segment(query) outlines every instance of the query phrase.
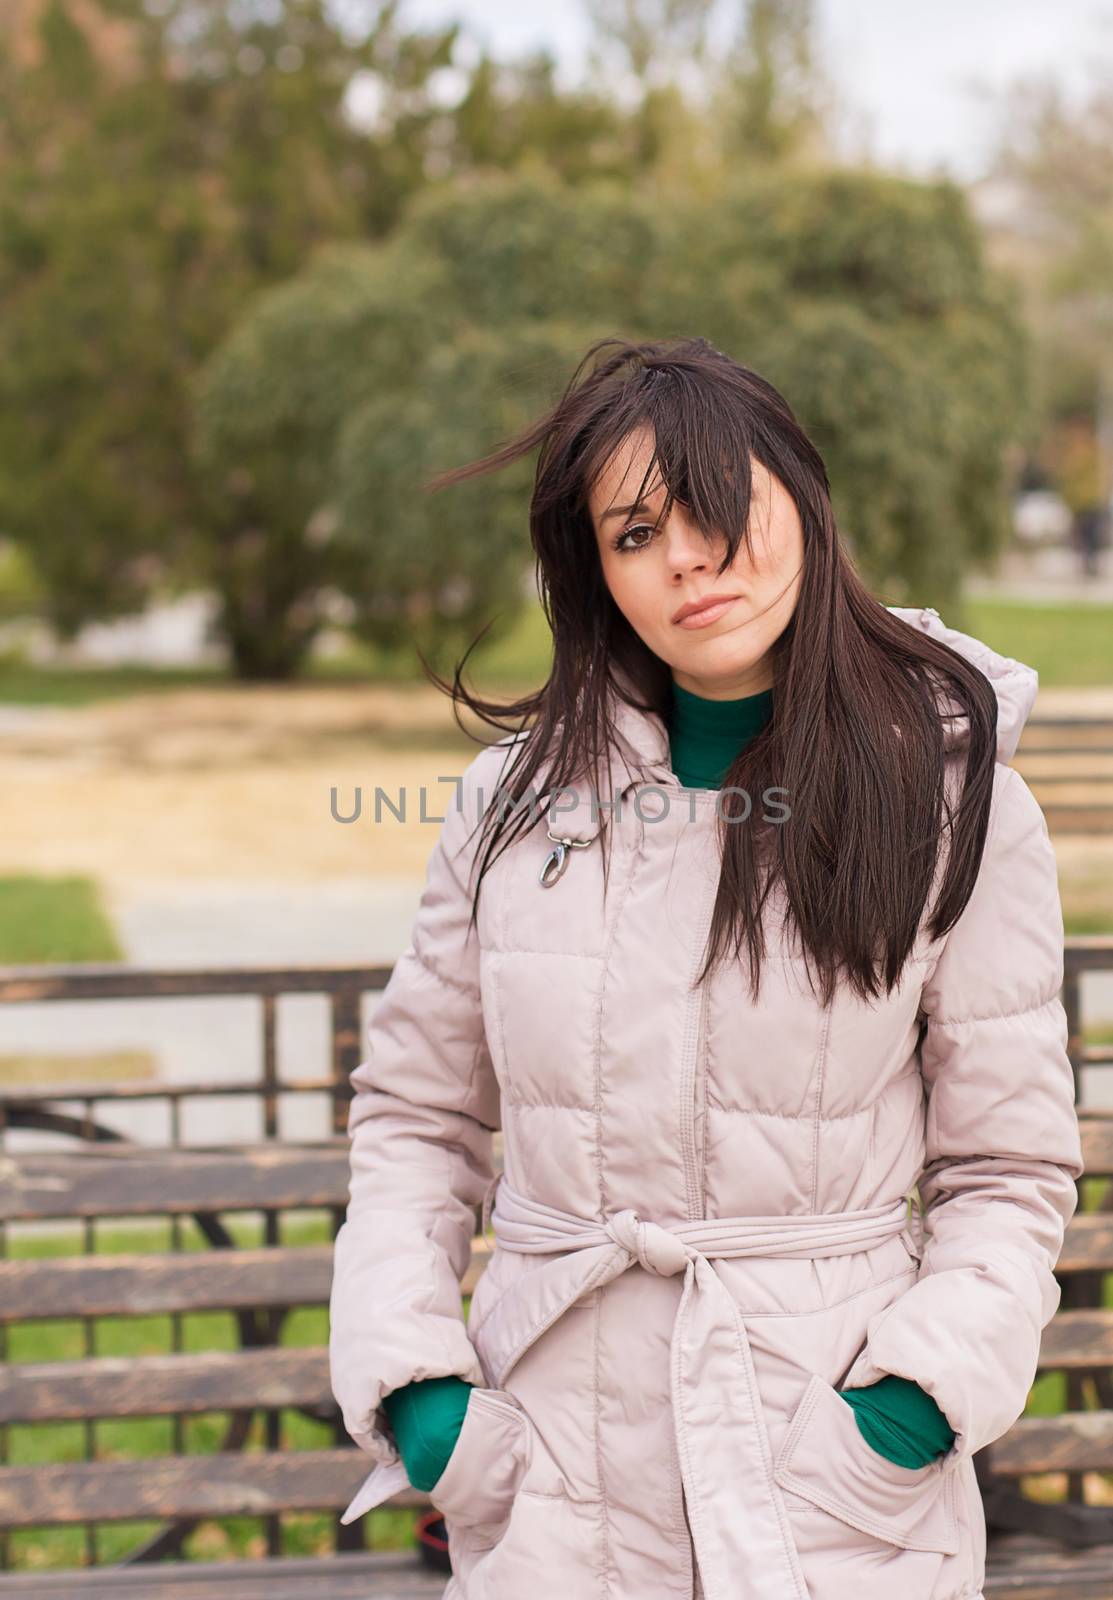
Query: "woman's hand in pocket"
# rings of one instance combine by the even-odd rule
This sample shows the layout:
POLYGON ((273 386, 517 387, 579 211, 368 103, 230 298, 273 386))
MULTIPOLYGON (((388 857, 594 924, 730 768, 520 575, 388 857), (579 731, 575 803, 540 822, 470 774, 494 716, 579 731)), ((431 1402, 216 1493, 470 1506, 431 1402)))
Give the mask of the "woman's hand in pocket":
POLYGON ((860 1432, 873 1449, 896 1464, 914 1469, 928 1464, 951 1448, 955 1435, 945 1416, 930 1395, 914 1382, 896 1375, 886 1375, 882 1380, 868 1386, 836 1391, 853 1407, 860 1432))
POLYGON ((428 1492, 442 1475, 460 1434, 472 1385, 452 1374, 413 1382, 387 1394, 383 1401, 408 1478, 414 1488, 428 1492))

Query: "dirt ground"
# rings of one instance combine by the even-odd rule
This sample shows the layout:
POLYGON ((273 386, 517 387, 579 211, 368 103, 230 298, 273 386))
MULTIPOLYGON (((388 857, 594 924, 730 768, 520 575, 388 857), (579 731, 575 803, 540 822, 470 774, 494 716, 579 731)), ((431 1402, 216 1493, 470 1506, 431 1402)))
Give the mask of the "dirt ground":
MULTIPOLYGON (((452 788, 451 780, 497 732, 468 721, 478 743, 457 728, 449 700, 426 686, 227 686, 146 693, 75 708, 0 707, 0 872, 90 873, 109 889, 151 881, 225 880, 311 882, 353 875, 420 878, 452 788), (404 823, 385 808, 374 818, 375 786, 407 809, 404 823), (333 819, 332 787, 340 814, 348 814, 361 787, 363 815, 351 825, 333 819)), ((1113 918, 1113 839, 1063 838, 1055 841, 1065 905, 1113 918)), ((1101 710, 1101 691, 1041 691, 1039 711, 1101 710)))
MULTIPOLYGON (((0 872, 89 873, 107 885, 158 879, 316 880, 350 875, 421 876, 436 830, 431 820, 420 821, 422 787, 426 818, 440 818, 453 793, 452 781, 481 747, 457 729, 448 699, 423 684, 413 689, 348 687, 233 687, 142 694, 76 708, 9 708, 0 715, 0 872), (362 816, 348 825, 333 819, 331 790, 335 785, 337 812, 350 814, 357 786, 362 789, 362 816), (376 785, 398 806, 405 798, 405 823, 384 806, 374 821, 376 785)), ((483 744, 499 735, 479 729, 483 744)))

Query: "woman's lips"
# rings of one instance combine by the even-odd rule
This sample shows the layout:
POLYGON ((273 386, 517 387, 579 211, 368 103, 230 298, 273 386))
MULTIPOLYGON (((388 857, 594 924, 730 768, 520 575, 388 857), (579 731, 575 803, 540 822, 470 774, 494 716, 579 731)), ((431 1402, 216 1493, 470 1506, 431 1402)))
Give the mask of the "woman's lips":
POLYGON ((674 625, 684 629, 695 629, 708 626, 715 622, 733 606, 739 597, 733 597, 721 601, 690 614, 674 625))

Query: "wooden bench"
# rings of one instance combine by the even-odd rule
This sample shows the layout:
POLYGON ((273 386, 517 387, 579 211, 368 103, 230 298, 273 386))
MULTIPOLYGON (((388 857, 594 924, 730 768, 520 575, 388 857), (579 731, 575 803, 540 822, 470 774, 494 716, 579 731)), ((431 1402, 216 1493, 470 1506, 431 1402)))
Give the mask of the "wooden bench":
MULTIPOLYGON (((337 1553, 310 1559, 281 1556, 281 1512, 344 1510, 373 1463, 347 1439, 330 1389, 327 1346, 298 1348, 278 1344, 283 1317, 295 1307, 327 1305, 332 1277, 332 1245, 237 1247, 222 1218, 232 1212, 260 1212, 271 1220, 288 1211, 325 1207, 337 1220, 347 1203, 347 1139, 322 1144, 166 1150, 103 1146, 49 1154, 0 1153, 0 1219, 4 1224, 193 1217, 211 1248, 162 1253, 94 1254, 0 1261, 0 1320, 7 1325, 48 1318, 83 1318, 88 1335, 93 1318, 225 1310, 235 1314, 240 1348, 231 1351, 160 1354, 125 1359, 88 1354, 77 1360, 10 1363, 0 1369, 0 1424, 229 1413, 230 1422, 219 1452, 0 1467, 0 1530, 155 1519, 167 1524, 124 1564, 55 1573, 0 1573, 0 1593, 59 1600, 98 1594, 154 1600, 187 1594, 210 1600, 297 1600, 312 1593, 321 1600, 408 1600, 442 1594, 447 1577, 418 1562, 412 1552, 365 1551, 361 1525, 338 1525, 337 1553), (169 1561, 197 1523, 238 1514, 267 1518, 269 1559, 234 1562, 169 1561), (337 1448, 293 1451, 279 1447, 280 1412, 291 1407, 335 1427, 337 1448), (265 1448, 243 1449, 253 1416, 263 1413, 265 1448)), ((411 1492, 394 1497, 393 1505, 429 1506, 428 1496, 411 1492)))
POLYGON ((1036 715, 1026 720, 1014 764, 1034 791, 1053 837, 1109 835, 1113 830, 1113 770, 1101 762, 1113 748, 1113 722, 1106 715, 1036 715))
MULTIPOLYGON (((110 1358, 89 1353, 77 1360, 11 1364, 0 1370, 0 1424, 228 1412, 232 1420, 219 1453, 0 1467, 0 1530, 156 1518, 166 1526, 122 1565, 54 1573, 1 1573, 0 1594, 66 1600, 99 1594, 157 1600, 189 1595, 208 1600, 299 1600, 311 1592, 321 1600, 399 1600, 443 1594, 446 1579, 409 1552, 364 1551, 361 1525, 337 1526, 337 1553, 309 1559, 281 1555, 280 1513, 344 1509, 371 1466, 345 1436, 330 1389, 326 1347, 282 1347, 278 1342, 283 1316, 294 1307, 327 1305, 331 1280, 331 1245, 283 1245, 272 1226, 262 1247, 235 1246, 222 1218, 231 1212, 280 1213, 323 1207, 338 1225, 347 1201, 348 1144, 342 1137, 318 1145, 157 1149, 102 1145, 54 1154, 0 1152, 0 1224, 164 1216, 195 1219, 210 1250, 0 1260, 0 1321, 9 1325, 37 1319, 98 1317, 227 1309, 236 1315, 240 1344, 237 1350, 110 1358), (198 1522, 237 1514, 267 1518, 267 1560, 207 1563, 173 1560, 198 1522), (282 1408, 294 1408, 335 1427, 335 1449, 283 1450, 277 1426, 282 1408), (251 1418, 265 1418, 265 1449, 243 1450, 251 1418)), ((991 1532, 987 1595, 1022 1600, 1108 1600, 1113 1591, 1113 1508, 1082 1505, 1083 1473, 1113 1473, 1113 1311, 1102 1307, 1102 1284, 1113 1269, 1113 1185, 1102 1210, 1075 1216, 1060 1263, 1064 1304, 1045 1334, 1040 1366, 1067 1373, 1068 1412, 1052 1419, 1026 1417, 977 1459, 991 1532), (1043 1506, 1017 1492, 1022 1475, 1066 1473, 1070 1502, 1043 1506)), ((1113 1174, 1113 1113, 1082 1118, 1088 1175, 1113 1174)), ((489 1242, 477 1236, 463 1290, 472 1291, 489 1253, 489 1242)), ((395 1507, 429 1508, 429 1495, 407 1490, 388 1503, 395 1507)))
MULTIPOLYGON (((1105 1286, 1113 1272, 1113 1183, 1106 1182, 1097 1210, 1078 1210, 1068 1228, 1056 1272, 1062 1287, 1061 1306, 1043 1334, 1039 1370, 1066 1374, 1066 1411, 1053 1417, 1023 1416, 1004 1436, 975 1456, 989 1531, 986 1594, 1017 1600, 1109 1600, 1113 1593, 1113 1310, 1104 1306, 1105 1286), (1042 1474, 1065 1474, 1067 1500, 1047 1503, 1019 1493, 1019 1479, 1042 1474), (1085 1476, 1105 1474, 1105 1504, 1085 1504, 1085 1476)), ((1086 1179, 1109 1180, 1113 1172, 1113 1112, 1080 1112, 1086 1179)))

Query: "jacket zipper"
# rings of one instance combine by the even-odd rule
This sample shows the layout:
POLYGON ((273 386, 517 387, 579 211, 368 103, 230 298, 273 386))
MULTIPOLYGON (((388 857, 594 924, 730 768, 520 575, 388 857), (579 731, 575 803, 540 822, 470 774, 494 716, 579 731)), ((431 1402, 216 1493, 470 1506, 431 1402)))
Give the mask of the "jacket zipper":
MULTIPOLYGON (((703 1214, 703 1180, 695 1134, 696 1100, 707 1010, 707 981, 692 995, 691 986, 701 963, 713 916, 717 887, 717 877, 713 881, 704 914, 701 918, 696 944, 688 974, 687 1012, 682 1052, 681 1140, 689 1218, 697 1221, 703 1214)), ((698 1559, 682 1485, 681 1501, 689 1545, 689 1557, 692 1579, 691 1600, 704 1600, 705 1593, 699 1573, 698 1559)), ((669 767, 662 767, 651 772, 652 781, 680 791, 679 781, 669 767)))
MULTIPOLYGON (((701 963, 713 915, 717 886, 717 878, 712 884, 705 912, 701 918, 687 979, 687 1009, 681 1055, 681 1089, 680 1134, 689 1220, 699 1220, 703 1213, 703 1184, 695 1135, 696 1105, 702 1044, 704 1034, 707 996, 706 982, 693 995, 692 984, 701 963)), ((680 780, 666 763, 645 767, 640 776, 658 786, 681 792, 680 780)))
MULTIPOLYGON (((684 1038, 681 1131, 689 1220, 701 1220, 704 1212, 703 1185, 700 1154, 696 1139, 697 1103, 700 1084, 700 1066, 705 1033, 710 977, 696 991, 688 996, 689 1009, 684 1038)), ((713 917, 717 886, 717 879, 712 884, 704 914, 701 918, 688 977, 689 992, 702 960, 713 917)))

